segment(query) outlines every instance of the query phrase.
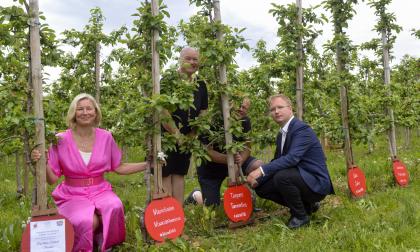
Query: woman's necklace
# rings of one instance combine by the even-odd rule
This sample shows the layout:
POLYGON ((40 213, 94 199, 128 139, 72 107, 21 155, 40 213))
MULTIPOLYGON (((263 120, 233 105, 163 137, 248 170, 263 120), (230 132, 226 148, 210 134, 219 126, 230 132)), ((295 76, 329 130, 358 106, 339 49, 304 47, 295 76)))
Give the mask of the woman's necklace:
POLYGON ((74 134, 77 145, 80 151, 85 152, 91 152, 93 147, 94 138, 95 136, 93 132, 91 134, 81 137, 76 131, 75 134, 74 134))

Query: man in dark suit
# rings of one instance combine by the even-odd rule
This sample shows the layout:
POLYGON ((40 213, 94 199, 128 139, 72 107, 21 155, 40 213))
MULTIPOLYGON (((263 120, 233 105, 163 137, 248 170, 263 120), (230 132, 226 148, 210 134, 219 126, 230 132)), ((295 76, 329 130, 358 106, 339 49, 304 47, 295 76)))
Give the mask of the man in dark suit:
POLYGON ((334 192, 329 173, 327 168, 323 151, 314 131, 307 124, 293 117, 292 103, 289 98, 281 94, 270 97, 269 102, 270 113, 274 121, 281 125, 281 130, 278 135, 276 141, 276 152, 273 160, 250 173, 246 180, 255 188, 256 192, 260 197, 268 199, 285 206, 289 208, 291 216, 287 224, 289 228, 298 228, 309 224, 310 220, 309 216, 319 208, 319 202, 329 194, 333 194, 334 192))

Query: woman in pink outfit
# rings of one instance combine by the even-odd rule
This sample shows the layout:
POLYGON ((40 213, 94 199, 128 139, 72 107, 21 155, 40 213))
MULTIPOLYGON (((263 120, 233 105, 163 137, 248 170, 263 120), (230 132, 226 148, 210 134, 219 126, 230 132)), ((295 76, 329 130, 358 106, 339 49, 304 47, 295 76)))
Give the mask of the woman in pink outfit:
MULTIPOLYGON (((122 202, 112 190, 111 184, 105 180, 103 176, 105 172, 114 172, 124 175, 146 170, 149 165, 149 162, 135 163, 121 163, 121 153, 110 132, 97 127, 101 120, 101 111, 94 98, 87 94, 79 94, 72 102, 69 108, 66 121, 69 129, 62 133, 58 134, 58 144, 51 147, 48 152, 47 183, 54 184, 63 174, 64 180, 55 189, 52 194, 60 214, 69 219, 75 229, 75 239, 73 251, 93 251, 94 238, 102 252, 117 244, 122 243, 125 239, 124 211, 122 202)), ((35 151, 31 154, 34 160, 38 160, 40 156, 40 151, 35 151)))

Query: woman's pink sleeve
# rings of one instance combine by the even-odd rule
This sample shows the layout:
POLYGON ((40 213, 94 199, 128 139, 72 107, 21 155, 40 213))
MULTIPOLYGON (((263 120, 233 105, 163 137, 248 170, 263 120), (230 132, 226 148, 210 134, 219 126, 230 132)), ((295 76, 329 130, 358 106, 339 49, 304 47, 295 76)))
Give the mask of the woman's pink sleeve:
POLYGON ((48 164, 51 169, 56 176, 59 177, 62 175, 62 171, 59 160, 59 156, 58 149, 57 145, 54 145, 50 147, 48 151, 48 164))
POLYGON ((121 163, 122 157, 122 153, 112 136, 111 134, 111 170, 114 171, 121 163))

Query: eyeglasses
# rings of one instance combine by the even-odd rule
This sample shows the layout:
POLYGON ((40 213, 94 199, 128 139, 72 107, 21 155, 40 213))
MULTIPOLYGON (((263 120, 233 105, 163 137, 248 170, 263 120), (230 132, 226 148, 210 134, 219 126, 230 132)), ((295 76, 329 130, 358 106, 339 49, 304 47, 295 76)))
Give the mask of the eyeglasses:
POLYGON ((199 61, 199 59, 194 57, 188 57, 188 56, 184 58, 184 61, 188 61, 197 62, 199 61))
POLYGON ((277 109, 280 110, 287 107, 291 107, 288 105, 284 106, 278 106, 272 107, 270 108, 270 112, 275 112, 277 109))

